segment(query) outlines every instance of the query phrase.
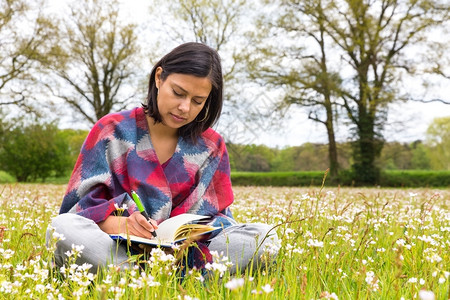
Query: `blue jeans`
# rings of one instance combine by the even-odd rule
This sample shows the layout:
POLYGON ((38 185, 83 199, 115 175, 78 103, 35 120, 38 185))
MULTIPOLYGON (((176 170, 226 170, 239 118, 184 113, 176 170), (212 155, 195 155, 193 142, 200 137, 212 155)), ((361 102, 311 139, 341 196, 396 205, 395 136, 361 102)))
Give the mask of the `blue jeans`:
MULTIPOLYGON (((67 259, 66 252, 72 250, 72 244, 85 246, 81 255, 76 262, 79 266, 84 263, 88 263, 92 265, 90 272, 96 273, 98 268, 111 264, 119 265, 123 268, 132 266, 126 262, 129 257, 127 253, 126 245, 119 244, 103 231, 99 227, 94 221, 72 213, 66 213, 56 216, 47 230, 46 239, 48 244, 52 238, 53 230, 58 233, 64 235, 65 239, 57 242, 56 249, 54 253, 56 265, 60 267, 66 263, 67 259)), ((216 251, 226 256, 233 264, 230 270, 230 274, 234 274, 239 269, 242 273, 251 263, 254 267, 261 263, 260 257, 264 253, 266 246, 270 246, 270 244, 278 244, 278 238, 275 230, 271 230, 271 226, 265 224, 255 223, 249 223, 230 226, 224 229, 220 234, 208 241, 210 251, 216 251)))

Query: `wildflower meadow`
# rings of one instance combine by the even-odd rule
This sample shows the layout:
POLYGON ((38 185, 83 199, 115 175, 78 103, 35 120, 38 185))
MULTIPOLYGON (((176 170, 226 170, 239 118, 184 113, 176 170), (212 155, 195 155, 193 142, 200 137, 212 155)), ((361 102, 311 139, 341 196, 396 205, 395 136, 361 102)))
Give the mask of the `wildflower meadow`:
POLYGON ((176 256, 155 248, 149 258, 123 271, 111 264, 96 274, 89 271, 91 266, 74 264, 76 257, 83 254, 83 245, 73 245, 73 250, 66 253, 72 263, 62 268, 53 267, 52 254, 57 240, 65 238, 54 232, 52 243, 45 245, 45 233, 51 218, 57 215, 65 189, 65 185, 27 184, 0 184, 0 299, 381 299, 449 299, 450 275, 450 189, 329 188, 325 187, 295 188, 251 187, 234 187, 235 203, 231 206, 235 219, 243 223, 262 222, 272 224, 279 237, 280 244, 265 248, 265 259, 271 262, 263 267, 230 276, 230 263, 224 253, 214 253, 214 262, 207 265, 209 275, 205 276, 198 270, 188 270, 182 280, 179 275, 176 256), (272 264, 274 253, 279 253, 272 264))

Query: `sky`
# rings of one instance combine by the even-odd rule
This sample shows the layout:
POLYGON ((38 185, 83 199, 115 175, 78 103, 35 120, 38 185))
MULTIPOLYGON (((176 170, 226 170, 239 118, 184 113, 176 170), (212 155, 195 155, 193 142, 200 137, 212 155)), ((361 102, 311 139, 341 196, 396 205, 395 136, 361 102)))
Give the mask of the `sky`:
MULTIPOLYGON (((389 112, 388 120, 384 134, 386 141, 411 142, 418 140, 424 140, 428 126, 430 125, 434 118, 450 116, 450 105, 446 105, 441 103, 410 103, 393 105, 389 112)), ((305 112, 297 111, 294 116, 286 123, 285 128, 278 128, 273 131, 261 131, 259 138, 255 144, 264 144, 280 148, 288 146, 297 146, 307 142, 314 143, 328 143, 326 132, 324 125, 308 120, 305 112)), ((336 134, 338 141, 345 142, 349 136, 348 128, 340 126, 337 130, 336 134)))
MULTIPOLYGON (((450 116, 450 105, 446 105, 438 102, 427 103, 411 102, 404 103, 392 104, 389 110, 388 120, 384 132, 384 136, 387 141, 411 142, 417 140, 421 140, 425 139, 426 130, 434 118, 448 116, 450 116)), ((307 142, 316 143, 327 143, 326 131, 323 125, 307 119, 307 114, 298 107, 291 107, 289 117, 283 119, 283 127, 275 126, 261 130, 254 130, 246 133, 245 138, 239 141, 256 144, 264 144, 268 146, 282 148, 288 146, 297 146, 307 142)), ((158 5, 158 1, 140 0, 121 0, 122 9, 121 13, 124 18, 132 20, 138 24, 148 22, 150 5, 158 5)), ((450 79, 442 85, 438 94, 442 97, 448 97, 444 100, 450 101, 450 79)), ((349 136, 347 127, 339 125, 336 133, 338 141, 345 141, 349 136)), ((49 0, 49 7, 56 10, 62 9, 69 0, 49 0)), ((227 129, 227 123, 220 123, 216 128, 219 132, 224 133, 227 129)), ((416 84, 411 82, 411 89, 416 84)), ((406 85, 408 89, 408 82, 406 85)))

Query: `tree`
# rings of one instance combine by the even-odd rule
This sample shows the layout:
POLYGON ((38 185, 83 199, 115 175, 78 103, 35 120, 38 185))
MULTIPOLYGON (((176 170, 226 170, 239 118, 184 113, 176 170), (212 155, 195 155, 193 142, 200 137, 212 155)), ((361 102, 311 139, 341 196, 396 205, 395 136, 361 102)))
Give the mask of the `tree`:
POLYGON ((167 18, 161 11, 155 12, 165 17, 161 20, 169 39, 178 43, 183 42, 194 41, 205 44, 213 48, 225 56, 224 81, 227 82, 233 79, 236 67, 243 59, 238 55, 243 46, 239 47, 232 43, 239 39, 242 33, 241 24, 243 13, 246 7, 246 0, 182 0, 180 1, 169 1, 166 13, 170 12, 171 18, 167 18))
POLYGON ((292 38, 305 38, 310 40, 308 51, 302 43, 287 43, 287 46, 271 48, 257 49, 265 55, 254 55, 254 50, 248 54, 248 60, 252 61, 250 68, 253 80, 264 79, 263 84, 269 83, 272 87, 284 86, 286 94, 278 109, 296 105, 307 107, 309 119, 324 125, 328 136, 328 156, 330 172, 330 177, 336 179, 339 169, 337 142, 335 136, 336 106, 336 90, 340 83, 338 68, 333 68, 329 56, 329 40, 326 35, 326 20, 320 15, 315 15, 312 11, 316 9, 322 9, 322 7, 313 6, 306 1, 305 3, 280 2, 283 13, 274 20, 261 19, 258 27, 262 29, 256 39, 261 39, 261 35, 266 36, 268 32, 273 32, 273 36, 279 36, 281 32, 292 38), (272 61, 280 62, 274 65, 265 63, 268 58, 272 61))
POLYGON ((253 29, 251 13, 252 8, 249 0, 183 0, 181 1, 168 1, 166 7, 162 3, 154 8, 152 13, 162 17, 157 23, 162 23, 168 40, 176 43, 194 41, 206 44, 218 51, 222 59, 224 79, 224 106, 220 122, 220 126, 227 129, 221 132, 227 141, 234 141, 229 144, 231 148, 237 143, 252 144, 252 137, 257 137, 257 129, 267 128, 270 124, 267 114, 273 112, 268 105, 269 99, 259 86, 255 93, 250 92, 253 88, 248 85, 252 84, 246 79, 245 69, 246 57, 242 55, 245 48, 249 46, 250 41, 244 36, 253 29))
POLYGON ((64 139, 62 139, 56 125, 51 123, 41 124, 34 122, 28 124, 22 120, 15 120, 15 125, 1 123, 2 133, 0 151, 0 169, 4 170, 13 175, 21 182, 30 181, 36 181, 38 178, 44 180, 51 175, 55 175, 59 176, 65 174, 71 163, 68 153, 68 146, 64 139))
POLYGON ((413 156, 413 152, 411 150, 410 146, 406 143, 394 142, 386 143, 383 148, 381 154, 379 158, 379 165, 380 169, 395 170, 406 170, 411 169, 412 166, 411 161, 413 156))
POLYGON ((376 165, 376 159, 380 154, 383 144, 382 130, 385 123, 389 104, 397 99, 403 99, 409 93, 400 90, 399 85, 405 74, 413 76, 429 61, 436 59, 431 51, 426 58, 409 55, 420 46, 429 49, 434 43, 426 37, 432 28, 443 27, 449 22, 450 6, 439 0, 386 0, 382 1, 364 0, 306 0, 304 1, 278 1, 279 10, 276 28, 271 28, 271 38, 280 36, 285 40, 275 43, 263 53, 279 54, 259 73, 268 82, 276 82, 273 78, 281 76, 286 87, 286 96, 283 101, 303 104, 316 103, 314 114, 327 115, 337 104, 345 111, 354 133, 353 166, 356 182, 360 184, 373 184, 378 181, 379 171, 376 165), (315 52, 307 47, 311 41, 319 46, 315 52), (298 80, 312 75, 311 70, 316 70, 316 75, 309 80, 298 80), (325 68, 320 64, 326 58, 327 66, 334 65, 334 68, 325 68), (290 98, 291 89, 295 91, 294 97, 296 102, 290 98), (326 90, 334 101, 327 101, 326 90))
POLYGON ((430 125, 427 130, 427 143, 431 149, 432 154, 430 159, 431 163, 433 169, 444 170, 450 170, 450 116, 448 117, 436 118, 430 125))
POLYGON ((92 124, 109 112, 125 109, 134 93, 135 89, 127 85, 133 78, 138 68, 135 60, 139 51, 137 43, 137 37, 134 31, 136 26, 132 24, 122 25, 119 16, 119 6, 117 1, 93 0, 83 0, 71 7, 71 16, 61 20, 61 39, 58 55, 53 57, 49 67, 59 80, 55 87, 54 82, 47 84, 54 95, 62 99, 79 114, 92 124))
POLYGON ((41 63, 46 62, 47 58, 53 50, 52 44, 56 35, 56 28, 48 18, 44 16, 40 10, 44 5, 45 1, 38 1, 33 5, 25 0, 0 0, 0 106, 14 105, 31 110, 33 105, 30 102, 36 92, 36 79, 41 63))
POLYGON ((412 149, 411 168, 414 169, 427 170, 431 169, 430 161, 429 152, 427 148, 422 142, 423 141, 416 141, 411 144, 412 149))
POLYGON ((72 168, 75 164, 77 159, 80 154, 81 148, 83 143, 88 135, 89 131, 85 130, 67 129, 63 129, 58 132, 60 139, 64 140, 67 145, 67 154, 70 159, 70 165, 72 168))
POLYGON ((258 145, 252 144, 248 145, 236 144, 232 145, 227 142, 227 147, 229 150, 229 154, 231 169, 234 171, 244 171, 263 172, 267 172, 272 170, 272 163, 276 155, 277 151, 268 147, 264 145, 258 145))

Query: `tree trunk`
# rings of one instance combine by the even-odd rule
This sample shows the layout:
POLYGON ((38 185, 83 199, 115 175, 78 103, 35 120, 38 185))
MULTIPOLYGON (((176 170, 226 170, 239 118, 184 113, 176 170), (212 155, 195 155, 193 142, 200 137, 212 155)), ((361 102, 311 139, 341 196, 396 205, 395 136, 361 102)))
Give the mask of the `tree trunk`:
POLYGON ((359 114, 360 117, 358 125, 358 132, 359 138, 355 143, 354 153, 353 155, 355 162, 353 166, 355 183, 358 185, 375 185, 379 183, 379 169, 375 164, 376 158, 380 155, 383 143, 377 136, 374 130, 374 118, 368 114, 364 107, 362 111, 361 108, 359 114))
POLYGON ((329 172, 331 180, 335 181, 338 177, 339 168, 337 151, 337 147, 335 137, 333 121, 333 117, 331 109, 332 109, 331 105, 327 107, 327 119, 326 124, 328 139, 328 148, 329 166, 330 170, 329 172))
POLYGON ((337 147, 335 139, 334 131, 329 131, 328 134, 328 155, 329 159, 330 173, 329 173, 332 180, 336 180, 338 177, 339 168, 337 151, 337 147))

